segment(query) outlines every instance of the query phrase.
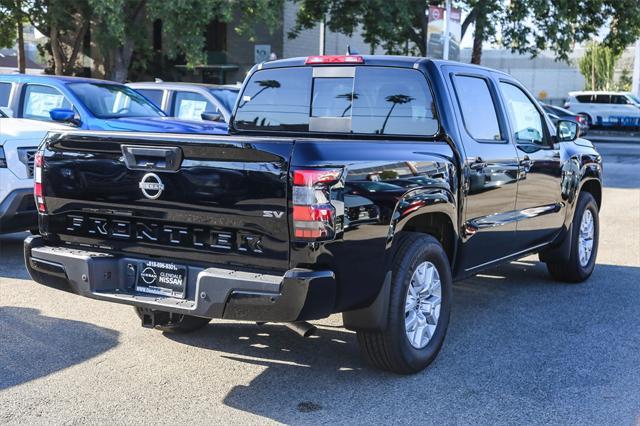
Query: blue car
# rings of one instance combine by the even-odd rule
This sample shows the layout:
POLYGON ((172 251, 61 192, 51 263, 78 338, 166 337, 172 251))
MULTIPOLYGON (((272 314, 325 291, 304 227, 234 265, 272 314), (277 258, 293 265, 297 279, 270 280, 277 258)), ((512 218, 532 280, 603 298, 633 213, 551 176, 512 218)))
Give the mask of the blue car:
POLYGON ((116 131, 134 131, 207 134, 227 134, 227 124, 222 122, 193 121, 169 117, 145 97, 131 88, 119 83, 96 79, 60 76, 29 75, 14 74, 0 76, 0 107, 14 117, 65 123, 78 129, 116 131))

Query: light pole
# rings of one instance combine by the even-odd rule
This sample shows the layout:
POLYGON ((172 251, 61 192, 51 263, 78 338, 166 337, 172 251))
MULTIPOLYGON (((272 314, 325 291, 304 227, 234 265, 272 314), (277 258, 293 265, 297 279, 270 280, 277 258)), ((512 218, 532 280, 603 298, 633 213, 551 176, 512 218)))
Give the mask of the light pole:
POLYGON ((446 0, 445 12, 444 33, 443 59, 448 61, 449 57, 449 52, 450 30, 450 24, 451 4, 451 0, 446 0))
POLYGON ((640 96, 640 39, 636 41, 635 49, 634 68, 632 84, 632 91, 636 96, 640 96))
POLYGON ((326 20, 323 16, 322 22, 320 23, 319 44, 319 55, 325 55, 325 49, 326 27, 326 20))

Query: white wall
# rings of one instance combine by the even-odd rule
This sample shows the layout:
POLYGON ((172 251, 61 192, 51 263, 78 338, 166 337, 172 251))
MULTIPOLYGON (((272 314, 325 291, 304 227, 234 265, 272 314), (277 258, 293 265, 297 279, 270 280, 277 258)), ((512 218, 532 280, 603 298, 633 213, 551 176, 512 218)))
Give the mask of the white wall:
MULTIPOLYGON (((532 59, 529 55, 521 55, 500 49, 484 49, 482 56, 482 65, 491 68, 497 69, 505 72, 517 79, 536 97, 543 91, 547 93, 548 99, 565 99, 570 91, 580 90, 584 89, 584 79, 576 65, 576 60, 583 52, 575 51, 571 56, 571 63, 561 62, 556 62, 551 54, 544 52, 537 57, 532 59)), ((470 62, 471 49, 465 49, 461 51, 461 62, 470 62)))

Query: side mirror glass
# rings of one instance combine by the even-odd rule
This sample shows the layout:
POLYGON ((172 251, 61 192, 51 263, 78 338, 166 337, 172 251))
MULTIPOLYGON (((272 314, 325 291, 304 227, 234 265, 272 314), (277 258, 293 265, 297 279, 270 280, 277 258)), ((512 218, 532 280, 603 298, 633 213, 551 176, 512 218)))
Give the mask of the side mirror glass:
POLYGON ((201 113, 201 116, 202 120, 219 122, 223 121, 223 118, 221 114, 212 113, 208 113, 204 112, 206 113, 201 113))
POLYGON ((57 122, 77 124, 77 120, 75 118, 75 113, 72 109, 56 108, 49 111, 49 114, 52 120, 57 122))
POLYGON ((579 127, 577 123, 572 121, 564 120, 559 120, 557 123, 557 138, 559 142, 570 142, 576 140, 579 136, 579 127))

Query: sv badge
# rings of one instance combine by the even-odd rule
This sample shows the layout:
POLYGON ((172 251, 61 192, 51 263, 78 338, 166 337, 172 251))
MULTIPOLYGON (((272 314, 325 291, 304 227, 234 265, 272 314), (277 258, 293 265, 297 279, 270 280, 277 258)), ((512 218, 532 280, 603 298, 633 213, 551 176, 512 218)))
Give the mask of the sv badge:
POLYGON ((271 218, 275 218, 279 219, 283 217, 284 216, 284 212, 274 211, 267 210, 263 211, 263 217, 271 218))

